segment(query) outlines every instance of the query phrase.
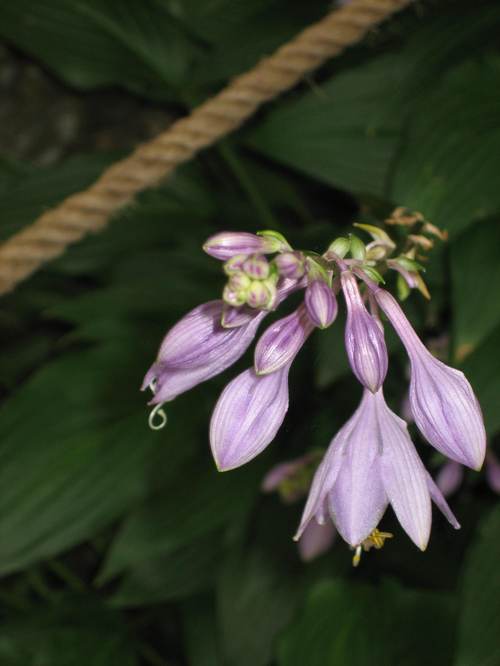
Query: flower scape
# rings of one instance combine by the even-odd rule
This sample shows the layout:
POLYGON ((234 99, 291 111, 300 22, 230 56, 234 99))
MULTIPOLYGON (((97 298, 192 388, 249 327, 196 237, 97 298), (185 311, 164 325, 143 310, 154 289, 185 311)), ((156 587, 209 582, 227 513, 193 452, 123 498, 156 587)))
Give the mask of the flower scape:
MULTIPOLYGON (((289 406, 288 374, 295 357, 315 329, 324 329, 335 323, 341 292, 346 309, 345 348, 352 372, 363 387, 362 398, 353 415, 336 434, 315 470, 306 505, 295 538, 307 537, 306 554, 324 547, 317 542, 331 543, 336 532, 355 550, 353 563, 357 565, 362 551, 380 547, 392 535, 377 528, 389 504, 404 530, 421 551, 427 547, 431 528, 431 505, 433 501, 456 530, 460 527, 443 495, 424 466, 409 435, 406 422, 388 407, 382 389, 388 368, 388 355, 384 335, 385 322, 391 324, 406 350, 410 365, 409 405, 414 422, 425 439, 449 460, 479 471, 486 453, 486 437, 480 406, 465 375, 434 357, 422 343, 395 297, 383 287, 386 271, 396 271, 399 300, 404 300, 413 288, 430 298, 422 276, 422 254, 431 249, 436 239, 445 240, 445 234, 418 214, 399 207, 385 223, 396 230, 397 243, 382 226, 355 224, 372 238, 366 245, 357 235, 336 238, 322 255, 294 249, 279 232, 221 232, 206 240, 203 250, 222 263, 227 280, 221 299, 199 305, 179 321, 165 336, 155 362, 146 374, 142 388, 152 390, 150 426, 156 430, 166 424, 165 403, 227 369, 247 351, 264 319, 292 294, 303 291, 303 300, 294 312, 272 323, 260 336, 255 347, 254 364, 231 381, 222 392, 210 420, 210 445, 218 470, 229 471, 250 462, 272 442, 284 420, 289 406), (326 533, 315 529, 332 523, 326 533)), ((268 489, 278 485, 279 480, 267 480, 268 489)))

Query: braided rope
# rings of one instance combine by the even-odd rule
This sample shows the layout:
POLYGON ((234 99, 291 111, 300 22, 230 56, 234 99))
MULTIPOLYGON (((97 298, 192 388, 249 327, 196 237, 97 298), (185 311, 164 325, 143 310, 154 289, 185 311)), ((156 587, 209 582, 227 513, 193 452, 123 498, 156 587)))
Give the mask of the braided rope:
POLYGON ((45 212, 32 224, 10 238, 0 248, 0 294, 9 292, 21 281, 29 276, 45 263, 62 254, 69 245, 79 240, 90 232, 96 232, 105 227, 112 216, 132 202, 137 194, 158 184, 178 166, 193 157, 196 153, 237 128, 265 102, 291 88, 307 73, 317 68, 328 59, 361 40, 368 31, 411 2, 411 0, 352 0, 302 32, 294 39, 260 62, 251 70, 235 79, 222 91, 195 109, 190 115, 177 121, 154 139, 141 145, 125 159, 119 161, 103 172, 99 179, 86 190, 70 196, 57 206, 45 212))

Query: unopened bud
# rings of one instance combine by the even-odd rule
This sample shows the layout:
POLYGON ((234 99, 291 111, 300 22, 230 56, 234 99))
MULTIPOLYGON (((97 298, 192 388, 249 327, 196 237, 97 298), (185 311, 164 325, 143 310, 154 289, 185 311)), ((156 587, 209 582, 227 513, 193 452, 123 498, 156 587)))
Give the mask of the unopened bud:
POLYGON ((275 257, 274 261, 280 275, 283 277, 294 279, 300 279, 305 274, 303 255, 299 252, 285 252, 275 257))
POLYGON ((244 263, 248 256, 244 254, 239 254, 232 257, 225 262, 224 266, 224 270, 227 275, 232 275, 241 271, 244 263))
POLYGON ((251 257, 247 258, 243 265, 243 269, 247 276, 252 279, 263 280, 269 277, 270 267, 269 263, 265 257, 261 255, 252 255, 251 257))
POLYGON ((208 239, 203 247, 204 251, 212 257, 225 261, 236 255, 247 255, 260 252, 264 253, 277 251, 267 249, 269 244, 267 240, 257 235, 246 232, 231 232, 227 231, 216 234, 208 239))
POLYGON ((350 252, 352 257, 357 260, 364 261, 366 257, 366 248, 364 244, 357 236, 350 234, 350 252))
POLYGON ((262 281, 253 281, 246 297, 246 301, 250 307, 257 308, 267 308, 271 301, 272 295, 266 283, 262 281))
POLYGON ((339 237, 333 241, 328 248, 327 253, 329 252, 336 255, 342 259, 346 256, 349 251, 350 247, 350 239, 343 237, 339 237))

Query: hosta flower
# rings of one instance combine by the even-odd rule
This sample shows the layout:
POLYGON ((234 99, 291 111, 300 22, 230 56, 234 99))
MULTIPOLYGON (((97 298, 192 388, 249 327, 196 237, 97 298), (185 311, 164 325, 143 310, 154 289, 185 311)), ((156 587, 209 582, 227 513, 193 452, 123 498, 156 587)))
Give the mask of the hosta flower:
POLYGON ((263 334, 256 345, 255 354, 255 371, 260 375, 268 374, 276 371, 292 361, 314 328, 304 305, 301 305, 297 310, 288 316, 273 323, 263 334))
POLYGON ((220 373, 238 360, 250 345, 266 312, 254 311, 253 317, 249 318, 246 324, 232 328, 223 328, 221 321, 224 305, 221 300, 206 303, 195 308, 177 323, 167 334, 161 345, 157 359, 145 376, 142 389, 149 387, 153 389, 154 395, 151 404, 158 404, 170 401, 180 394, 220 373))
POLYGON ((210 427, 210 443, 215 462, 220 471, 226 471, 243 465, 262 452, 274 438, 284 419, 288 408, 288 374, 290 365, 286 365, 275 373, 259 377, 252 368, 245 371, 229 383, 222 393, 213 412, 210 427))
POLYGON ((321 525, 313 518, 306 527, 298 542, 299 555, 304 562, 309 562, 328 551, 334 543, 337 531, 331 521, 321 525))
POLYGON ((372 392, 376 392, 381 386, 386 376, 388 365, 388 358, 383 331, 379 323, 367 310, 360 294, 356 279, 350 271, 342 271, 341 276, 341 283, 347 307, 347 319, 345 333, 345 343, 347 353, 352 370, 360 382, 372 392))
POLYGON ((261 236, 245 232, 221 232, 209 238, 205 243, 203 248, 206 253, 213 257, 224 261, 230 259, 236 255, 248 255, 256 253, 275 253, 278 249, 274 240, 261 236))
POLYGON ((307 287, 305 293, 305 304, 310 320, 319 328, 323 329, 329 327, 334 321, 336 317, 338 309, 336 298, 330 286, 325 281, 317 279, 311 282, 307 287))
POLYGON ((385 313, 405 346, 411 364, 410 403, 415 422, 426 439, 438 450, 449 458, 475 469, 480 469, 484 459, 486 447, 486 434, 479 404, 469 383, 463 373, 446 365, 431 355, 420 340, 396 300, 386 291, 379 289, 374 292, 378 303, 385 313))
POLYGON ((341 536, 353 547, 358 547, 369 538, 376 529, 388 505, 391 504, 400 523, 414 543, 422 550, 426 548, 429 537, 431 524, 431 498, 455 528, 460 527, 441 493, 425 469, 410 439, 405 422, 395 415, 386 404, 381 390, 374 394, 365 389, 362 401, 355 413, 334 438, 316 473, 296 538, 300 537, 312 519, 323 525, 329 514, 341 536))

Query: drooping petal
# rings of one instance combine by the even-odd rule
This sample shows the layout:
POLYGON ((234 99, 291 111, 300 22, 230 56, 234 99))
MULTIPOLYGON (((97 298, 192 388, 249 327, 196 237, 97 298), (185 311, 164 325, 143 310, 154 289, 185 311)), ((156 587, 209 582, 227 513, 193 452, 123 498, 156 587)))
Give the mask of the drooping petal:
POLYGON ((248 462, 261 453, 274 438, 284 420, 288 407, 288 379, 289 365, 267 376, 258 376, 252 368, 245 371, 228 384, 222 393, 213 412, 210 427, 210 440, 212 452, 218 469, 224 471, 236 468, 248 462))
POLYGON ((216 234, 207 239, 203 247, 204 251, 212 257, 225 261, 236 255, 248 255, 256 253, 264 253, 268 251, 269 242, 264 238, 248 232, 238 232, 224 231, 216 234))
POLYGON ((261 336, 256 346, 254 363, 257 374, 262 375, 271 373, 292 362, 314 328, 313 324, 309 318, 304 305, 301 305, 295 312, 273 323, 261 336))
POLYGON ((301 559, 305 562, 311 561, 329 550, 335 540, 336 530, 334 526, 331 522, 327 522, 323 525, 318 524, 314 517, 309 523, 298 542, 298 548, 301 559))
POLYGON ((306 504, 302 515, 300 524, 294 539, 298 540, 311 520, 315 518, 319 524, 323 524, 328 516, 328 510, 324 510, 328 505, 327 499, 330 492, 333 488, 345 459, 346 448, 349 444, 351 432, 356 428, 358 421, 363 417, 363 400, 355 412, 333 438, 323 459, 315 473, 306 504))
POLYGON ((486 449, 486 435, 480 407, 471 387, 463 373, 448 366, 432 356, 420 340, 395 299, 386 291, 379 289, 374 293, 377 301, 386 314, 404 344, 411 363, 410 402, 416 424, 429 443, 446 456, 473 469, 479 469, 483 462, 486 449))
POLYGON ((386 404, 381 390, 373 397, 377 404, 378 423, 382 436, 382 454, 380 458, 380 473, 385 491, 400 523, 412 540, 421 550, 425 550, 429 539, 432 519, 431 510, 431 503, 427 480, 427 473, 412 443, 407 430, 406 423, 390 410, 386 404))
POLYGON ((436 477, 436 484, 442 494, 446 497, 448 497, 457 491, 463 480, 463 466, 455 461, 450 461, 444 464, 443 464, 436 477))
POLYGON ((381 326, 367 310, 361 297, 355 277, 348 270, 341 273, 341 281, 347 307, 347 319, 345 333, 345 343, 347 353, 352 370, 360 382, 372 392, 376 392, 382 384, 386 376, 388 365, 388 359, 384 336, 381 326))
POLYGON ((427 471, 426 478, 429 491, 432 500, 455 529, 460 529, 460 525, 454 515, 441 491, 428 472, 427 471))
POLYGON ((353 548, 362 543, 378 525, 386 509, 388 501, 380 475, 378 462, 382 448, 381 433, 378 427, 375 396, 366 390, 361 404, 362 412, 349 436, 349 443, 345 450, 343 462, 332 490, 329 495, 329 508, 334 522, 341 535, 353 548))
POLYGON ((305 294, 305 303, 309 317, 316 326, 322 329, 326 328, 332 324, 336 317, 338 309, 337 301, 331 287, 324 280, 313 280, 306 289, 305 294))

